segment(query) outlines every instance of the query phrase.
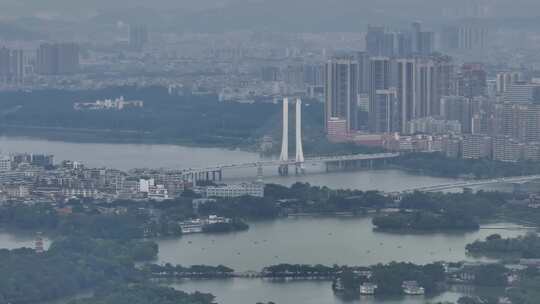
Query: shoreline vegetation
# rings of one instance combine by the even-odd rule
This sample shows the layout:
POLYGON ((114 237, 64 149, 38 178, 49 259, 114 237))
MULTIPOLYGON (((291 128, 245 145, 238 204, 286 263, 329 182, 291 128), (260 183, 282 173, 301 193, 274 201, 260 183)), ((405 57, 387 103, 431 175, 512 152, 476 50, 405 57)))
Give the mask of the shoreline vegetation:
POLYGON ((476 241, 467 245, 466 249, 468 253, 477 256, 482 256, 502 258, 529 259, 540 259, 540 236, 536 233, 530 233, 524 236, 513 238, 503 238, 498 234, 492 234, 482 241, 476 241))
MULTIPOLYGON (((266 135, 271 135, 274 143, 270 153, 278 153, 281 134, 281 106, 273 103, 247 104, 219 102, 216 95, 192 95, 174 96, 168 94, 166 89, 159 87, 141 88, 126 86, 107 88, 95 91, 91 90, 66 91, 58 90, 40 90, 28 92, 0 92, 0 135, 46 138, 52 140, 78 142, 104 143, 166 144, 202 147, 214 147, 258 152, 261 138, 266 135), (76 102, 119 97, 144 101, 144 107, 131 109, 114 110, 77 111, 72 106, 76 102), (43 100, 54 100, 54 103, 47 103, 43 100)), ((411 153, 389 162, 388 167, 431 176, 454 177, 488 178, 536 174, 540 173, 540 162, 525 162, 511 163, 488 160, 475 160, 451 159, 437 153, 411 153)), ((376 148, 344 143, 340 144, 329 143, 325 138, 321 122, 323 118, 323 107, 321 103, 307 101, 304 109, 303 132, 304 137, 303 142, 306 155, 352 154, 381 152, 382 148, 376 148)), ((294 149, 293 135, 290 145, 294 149)))
MULTIPOLYGON (((226 266, 193 265, 188 267, 167 265, 150 265, 155 261, 159 249, 157 243, 146 238, 168 237, 179 237, 177 223, 186 219, 214 214, 240 220, 274 219, 295 213, 348 212, 363 214, 368 210, 381 211, 389 207, 397 208, 398 212, 375 216, 417 216, 427 214, 454 220, 468 218, 477 221, 496 218, 498 213, 515 195, 495 192, 461 193, 412 193, 404 196, 398 205, 391 199, 376 191, 338 190, 298 183, 288 187, 270 184, 265 187, 266 198, 243 197, 232 199, 221 199, 202 205, 195 211, 192 204, 192 192, 174 200, 159 202, 118 201, 111 203, 73 200, 61 205, 44 204, 28 206, 13 201, 0 207, 0 222, 4 228, 14 227, 28 231, 52 232, 54 236, 50 249, 40 254, 32 249, 0 250, 0 268, 3 274, 0 279, 0 293, 4 298, 0 303, 26 304, 36 299, 58 299, 83 292, 94 291, 94 296, 89 299, 73 300, 73 304, 116 303, 135 297, 146 300, 146 294, 163 293, 179 299, 187 304, 211 304, 214 296, 203 294, 186 294, 155 285, 151 279, 182 277, 204 278, 209 277, 224 278, 239 275, 226 266), (140 286, 135 291, 131 286, 140 286)), ((368 269, 354 267, 346 271, 335 270, 342 266, 300 265, 283 264, 265 267, 260 274, 277 280, 292 277, 329 278, 340 281, 343 286, 356 286, 348 292, 355 293, 360 282, 375 283, 381 288, 378 293, 382 295, 402 295, 402 281, 417 281, 429 293, 436 292, 441 278, 441 266, 437 264, 422 266, 404 263, 393 263, 386 265, 376 265, 371 267, 372 275, 369 280, 361 279, 368 269)), ((427 231, 436 231, 441 227, 427 225, 427 231)), ((140 303, 144 300, 133 299, 132 303, 140 303)))
POLYGON ((445 231, 478 230, 481 223, 490 220, 518 221, 526 219, 536 226, 540 225, 540 210, 528 208, 526 204, 516 205, 513 201, 520 199, 519 194, 480 191, 476 193, 430 193, 416 192, 403 195, 400 201, 395 201, 390 197, 378 191, 336 190, 325 187, 313 186, 307 183, 296 183, 289 187, 269 183, 265 187, 265 197, 259 198, 246 196, 234 198, 216 198, 194 208, 192 201, 198 196, 188 190, 180 197, 159 202, 147 201, 120 200, 109 202, 73 199, 66 202, 44 203, 29 205, 14 201, 3 204, 0 208, 0 229, 34 232, 43 232, 47 235, 87 236, 106 239, 138 239, 147 238, 178 237, 182 235, 181 224, 186 221, 208 217, 213 215, 230 219, 230 223, 206 227, 204 233, 222 233, 249 230, 247 221, 262 220, 271 220, 287 216, 371 216, 374 229, 391 233, 424 233, 445 231), (509 208, 514 211, 503 216, 509 208), (522 217, 525 212, 528 216, 522 217))

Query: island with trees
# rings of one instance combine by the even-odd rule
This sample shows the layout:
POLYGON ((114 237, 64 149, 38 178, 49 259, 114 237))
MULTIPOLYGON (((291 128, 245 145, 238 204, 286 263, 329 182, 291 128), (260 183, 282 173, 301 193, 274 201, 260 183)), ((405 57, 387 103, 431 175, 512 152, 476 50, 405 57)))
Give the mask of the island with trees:
POLYGON ((223 278, 232 277, 234 274, 234 269, 221 265, 216 266, 200 265, 195 265, 188 267, 184 267, 180 265, 174 266, 168 263, 164 265, 150 264, 143 265, 142 269, 144 272, 149 274, 154 278, 223 278))
POLYGON ((501 257, 511 257, 527 259, 540 259, 540 238, 537 233, 530 233, 526 235, 513 238, 503 238, 498 234, 489 235, 484 241, 476 241, 467 245, 466 248, 467 252, 474 255, 479 255, 501 257))
POLYGON ((399 205, 401 212, 375 216, 372 220, 377 229, 406 231, 411 230, 425 231, 442 230, 477 230, 480 226, 479 224, 480 220, 494 217, 498 209, 506 204, 509 194, 480 191, 476 193, 435 193, 415 192, 410 194, 404 195, 399 205))
POLYGON ((480 226, 477 220, 472 217, 468 216, 453 215, 446 213, 439 213, 424 211, 416 211, 412 212, 403 212, 377 216, 372 219, 372 222, 375 227, 380 230, 405 232, 413 230, 418 231, 449 230, 478 230, 480 226))
POLYGON ((48 250, 42 253, 26 248, 11 250, 0 250, 0 268, 2 272, 0 279, 0 303, 35 303, 41 301, 49 301, 71 296, 97 288, 103 284, 114 282, 118 284, 126 284, 145 281, 144 273, 135 268, 135 263, 153 260, 157 257, 158 247, 156 243, 144 241, 124 241, 102 240, 85 237, 66 237, 54 241, 48 250))
POLYGON ((214 295, 197 292, 190 294, 170 288, 150 283, 145 284, 123 285, 114 285, 103 287, 97 290, 92 297, 69 301, 68 304, 214 304, 214 295))

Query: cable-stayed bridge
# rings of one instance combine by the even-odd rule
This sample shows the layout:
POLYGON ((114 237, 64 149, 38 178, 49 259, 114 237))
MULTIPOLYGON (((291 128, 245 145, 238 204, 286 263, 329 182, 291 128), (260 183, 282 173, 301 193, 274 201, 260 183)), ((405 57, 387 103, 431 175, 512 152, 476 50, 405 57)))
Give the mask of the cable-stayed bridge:
POLYGON ((385 160, 395 158, 399 156, 399 153, 380 153, 376 154, 365 154, 345 155, 325 156, 311 157, 305 158, 300 165, 295 159, 287 160, 276 159, 278 160, 265 160, 252 162, 229 164, 222 164, 214 166, 197 168, 192 168, 181 170, 175 170, 174 173, 184 176, 186 180, 222 180, 222 175, 224 170, 228 170, 252 168, 262 169, 264 167, 272 167, 297 166, 307 164, 334 164, 338 167, 344 167, 344 165, 350 162, 366 162, 366 167, 371 167, 371 162, 379 160, 385 160))

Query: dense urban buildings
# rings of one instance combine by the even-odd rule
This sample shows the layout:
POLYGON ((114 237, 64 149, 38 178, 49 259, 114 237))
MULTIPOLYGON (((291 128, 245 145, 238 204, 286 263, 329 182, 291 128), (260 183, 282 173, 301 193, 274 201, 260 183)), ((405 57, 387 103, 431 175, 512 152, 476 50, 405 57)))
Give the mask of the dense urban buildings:
MULTIPOLYGON (((438 150, 452 156, 474 159, 486 158, 504 161, 515 161, 535 158, 540 126, 540 83, 535 78, 518 71, 506 70, 489 70, 483 63, 473 62, 458 63, 450 56, 434 52, 431 32, 422 32, 420 23, 413 23, 409 31, 393 32, 382 26, 369 26, 365 38, 366 50, 352 54, 348 57, 337 57, 326 64, 325 93, 326 112, 325 121, 328 138, 333 141, 347 141, 391 147, 397 151, 399 146, 406 150, 417 150, 424 146, 429 151, 438 150), (419 139, 412 137, 404 141, 407 137, 416 134, 441 136, 450 134, 454 136, 444 144, 434 137, 427 140, 431 144, 420 144, 419 139), (379 136, 379 140, 373 141, 374 136, 379 136), (398 137, 387 137, 398 133, 398 137), (343 64, 339 70, 338 63, 343 64)), ((488 32, 484 28, 467 24, 456 31, 457 49, 483 49, 488 32)))
POLYGON ((137 51, 141 51, 145 47, 149 40, 148 28, 144 25, 140 25, 134 24, 129 26, 129 45, 132 50, 137 51))
POLYGON ((15 83, 15 84, 23 82, 25 73, 24 68, 24 54, 23 50, 13 49, 9 49, 5 47, 0 47, 0 83, 15 83))
POLYGON ((349 132, 357 129, 357 123, 358 111, 357 107, 358 91, 358 62, 350 58, 340 58, 327 61, 325 68, 325 121, 325 125, 333 118, 340 118, 346 120, 346 130, 349 132))
POLYGON ((53 155, 26 153, 14 153, 9 155, 0 155, 0 201, 12 199, 22 199, 28 202, 40 202, 50 200, 59 202, 71 198, 90 198, 111 201, 117 199, 149 200, 158 201, 175 198, 181 195, 185 189, 189 189, 206 197, 230 198, 243 196, 264 197, 264 184, 260 182, 235 184, 225 184, 197 185, 203 180, 191 179, 181 172, 162 169, 137 169, 126 172, 110 168, 89 168, 77 161, 63 161, 59 164, 55 164, 53 155))
POLYGON ((37 54, 37 73, 44 75, 58 75, 73 74, 79 71, 79 46, 74 43, 45 43, 40 45, 37 54))

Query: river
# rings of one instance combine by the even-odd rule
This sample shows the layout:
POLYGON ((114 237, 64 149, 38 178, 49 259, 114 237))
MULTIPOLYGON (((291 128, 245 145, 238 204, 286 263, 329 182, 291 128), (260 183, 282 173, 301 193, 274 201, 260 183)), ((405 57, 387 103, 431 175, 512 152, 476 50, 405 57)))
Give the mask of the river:
MULTIPOLYGON (((509 230, 483 230, 468 232, 421 234, 395 234, 374 231, 369 217, 353 218, 304 217, 300 218, 287 218, 271 221, 250 222, 250 230, 243 232, 219 235, 193 234, 177 239, 159 240, 159 262, 187 265, 199 264, 226 265, 239 270, 257 270, 270 264, 287 263, 368 265, 393 261, 409 261, 422 264, 442 260, 451 261, 474 260, 465 254, 464 245, 493 233, 499 233, 506 237, 520 235, 525 231, 509 230)), ((24 138, 0 137, 0 153, 29 152, 54 154, 57 162, 67 159, 81 161, 91 167, 110 167, 124 170, 146 167, 188 168, 214 165, 222 163, 239 163, 259 160, 259 154, 242 151, 213 148, 203 148, 168 145, 71 143, 24 138)), ((260 279, 233 279, 212 281, 187 281, 174 285, 181 290, 210 292, 216 295, 219 304, 253 304, 259 301, 273 301, 278 304, 297 303, 321 304, 344 303, 333 295, 329 282, 300 281, 285 283, 268 282, 260 279)), ((366 190, 396 191, 408 188, 448 183, 455 179, 437 178, 412 174, 397 170, 387 170, 344 172, 325 174, 320 167, 307 167, 308 173, 303 176, 278 177, 274 168, 265 171, 265 181, 289 185, 298 181, 334 188, 352 188, 366 190)), ((33 247, 33 237, 19 237, 0 232, 0 248, 33 247)), ((425 298, 406 298, 377 300, 370 298, 361 299, 362 303, 418 304, 425 303, 425 298)), ((226 181, 240 181, 253 179, 256 173, 252 170, 225 172, 226 181)), ((454 301, 459 297, 459 293, 447 292, 429 301, 454 301)), ((488 226, 516 226, 508 223, 492 223, 488 226)))
MULTIPOLYGON (((524 234, 524 230, 499 230, 483 229, 473 232, 438 233, 430 234, 401 234, 374 232, 370 217, 356 218, 329 218, 304 217, 282 219, 269 222, 250 222, 250 229, 245 232, 221 235, 209 235, 199 234, 187 235, 179 239, 159 240, 159 262, 188 265, 201 264, 217 265, 222 264, 230 266, 238 270, 261 270, 261 266, 282 263, 299 263, 333 265, 369 265, 394 261, 407 261, 422 264, 438 261, 485 261, 489 259, 476 259, 466 255, 464 245, 477 239, 483 239, 490 234, 498 233, 507 238, 524 234)), ((248 279, 237 278, 224 280, 187 280, 171 285, 175 288, 189 292, 200 291, 214 294, 218 303, 227 304, 253 304, 257 302, 275 301, 275 303, 324 304, 363 303, 372 304, 416 304, 446 302, 456 302, 462 294, 455 292, 445 292, 432 298, 422 297, 381 298, 365 297, 355 301, 345 301, 335 296, 328 281, 291 281, 283 283, 261 279, 248 279)), ((489 223, 482 227, 519 227, 518 225, 507 223, 489 223)))
MULTIPOLYGON (((54 154, 57 164, 63 160, 78 160, 91 167, 107 167, 125 170, 136 168, 186 168, 205 167, 219 164, 252 162, 260 159, 259 154, 245 151, 216 148, 205 148, 170 145, 136 144, 114 144, 76 143, 4 136, 0 138, 0 153, 26 152, 54 154)), ((425 176, 413 174, 398 170, 386 170, 343 172, 326 173, 321 166, 308 166, 306 175, 300 176, 278 177, 276 168, 265 168, 265 182, 290 185, 296 182, 308 182, 314 185, 325 186, 332 188, 350 188, 368 190, 395 191, 417 187, 450 183, 456 179, 425 176)), ((244 169, 242 170, 228 170, 224 172, 225 181, 232 182, 246 181, 256 179, 256 169, 244 169)))
POLYGON ((199 291, 204 292, 212 292, 216 297, 217 303, 230 304, 254 304, 258 302, 266 303, 271 300, 277 304, 341 304, 345 303, 354 304, 360 303, 365 304, 423 304, 427 301, 434 303, 449 301, 456 302, 461 297, 461 293, 451 292, 446 292, 440 295, 434 297, 414 296, 410 296, 394 298, 375 298, 370 296, 366 296, 354 301, 345 301, 335 296, 331 288, 331 282, 327 281, 299 281, 277 282, 269 281, 262 279, 244 279, 236 278, 225 280, 212 280, 186 281, 179 283, 173 284, 172 287, 189 292, 199 291))
MULTIPOLYGON (((242 232, 227 234, 196 234, 186 235, 179 239, 159 240, 159 262, 188 265, 202 264, 215 265, 222 264, 240 271, 259 270, 264 266, 282 263, 302 264, 347 265, 367 266, 378 263, 387 263, 393 261, 408 261, 419 264, 423 264, 438 261, 451 261, 476 260, 465 255, 465 245, 478 239, 483 239, 490 234, 498 233, 506 237, 521 235, 526 232, 522 230, 499 230, 483 229, 471 232, 458 232, 403 234, 374 231, 370 217, 352 218, 320 217, 301 217, 259 222, 250 222, 250 230, 242 232)), ((514 224, 504 223, 492 223, 488 227, 519 227, 514 224)))

